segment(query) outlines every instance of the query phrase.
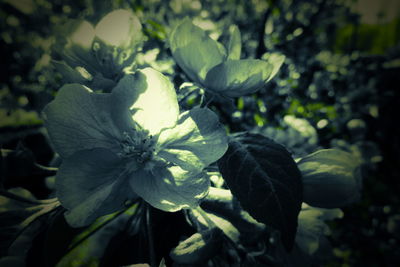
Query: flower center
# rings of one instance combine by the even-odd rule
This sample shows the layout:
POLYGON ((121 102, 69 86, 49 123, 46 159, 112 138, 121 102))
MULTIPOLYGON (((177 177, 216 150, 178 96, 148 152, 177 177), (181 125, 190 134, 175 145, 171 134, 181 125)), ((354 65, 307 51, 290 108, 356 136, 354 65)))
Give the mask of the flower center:
POLYGON ((121 152, 117 154, 123 158, 131 158, 135 159, 139 163, 145 163, 152 159, 155 150, 154 147, 155 141, 152 135, 148 135, 148 132, 144 131, 132 131, 131 133, 123 132, 123 139, 121 143, 120 142, 121 148, 121 152))

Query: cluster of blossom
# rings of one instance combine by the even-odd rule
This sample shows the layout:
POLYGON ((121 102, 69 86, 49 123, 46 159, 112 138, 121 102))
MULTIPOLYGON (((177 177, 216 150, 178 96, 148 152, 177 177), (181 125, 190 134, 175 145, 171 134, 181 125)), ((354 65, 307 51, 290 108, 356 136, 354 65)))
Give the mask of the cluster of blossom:
MULTIPOLYGON (((210 180, 204 169, 222 157, 228 148, 228 138, 224 127, 215 113, 203 105, 181 112, 174 86, 166 76, 152 68, 136 69, 135 64, 136 49, 142 44, 141 25, 137 17, 129 10, 116 10, 106 15, 94 28, 88 21, 75 21, 70 27, 70 36, 63 41, 59 55, 62 60, 53 62, 68 83, 59 90, 55 99, 44 108, 44 113, 47 130, 55 150, 63 160, 56 177, 56 194, 61 203, 67 210, 65 217, 70 225, 76 227, 88 225, 99 217, 124 208, 126 201, 141 198, 154 207, 166 211, 175 211, 185 208, 195 208, 201 199, 206 197, 210 188, 210 180)), ((169 46, 174 59, 190 80, 205 90, 207 94, 219 97, 238 97, 256 92, 275 76, 284 61, 284 57, 271 57, 269 61, 254 59, 241 59, 241 39, 239 30, 235 27, 227 47, 209 37, 205 31, 195 25, 187 18, 174 26, 169 35, 169 46)), ((311 254, 317 250, 320 238, 326 227, 321 220, 340 216, 340 210, 313 209, 309 206, 328 209, 338 208, 358 200, 360 188, 359 163, 347 152, 332 149, 318 151, 299 160, 298 165, 303 177, 304 202, 311 206, 305 205, 299 216, 299 225, 296 241, 305 252, 311 254)))

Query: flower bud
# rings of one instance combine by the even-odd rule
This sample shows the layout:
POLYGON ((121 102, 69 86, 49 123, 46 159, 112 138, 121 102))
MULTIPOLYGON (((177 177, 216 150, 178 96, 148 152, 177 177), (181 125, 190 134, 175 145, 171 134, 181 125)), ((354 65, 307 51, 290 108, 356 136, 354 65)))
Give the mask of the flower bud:
POLYGON ((304 203, 303 202, 302 208, 299 214, 298 219, 298 226, 295 240, 300 249, 305 253, 309 255, 313 255, 325 245, 327 245, 325 235, 329 235, 330 231, 328 225, 324 222, 335 219, 343 217, 343 212, 339 209, 323 209, 315 208, 311 207, 304 203))
POLYGON ((170 256, 176 263, 185 264, 195 264, 205 262, 210 258, 214 256, 218 251, 221 245, 222 239, 222 231, 217 228, 212 228, 201 233, 197 233, 193 235, 187 239, 179 243, 179 245, 170 252, 170 256))
POLYGON ((360 160, 349 153, 338 149, 324 149, 313 153, 301 159, 298 163, 298 167, 302 173, 304 202, 312 206, 324 208, 335 208, 344 206, 350 204, 359 200, 361 187, 360 160))

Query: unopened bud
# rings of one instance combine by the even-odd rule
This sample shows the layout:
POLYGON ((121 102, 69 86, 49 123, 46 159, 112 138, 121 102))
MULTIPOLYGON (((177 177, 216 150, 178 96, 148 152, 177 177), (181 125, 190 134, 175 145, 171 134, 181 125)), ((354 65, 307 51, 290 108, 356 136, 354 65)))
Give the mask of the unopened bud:
POLYGON ((213 257, 218 251, 221 245, 223 235, 221 230, 217 228, 214 228, 209 230, 199 233, 194 234, 187 239, 179 243, 177 247, 173 249, 170 253, 171 258, 177 263, 182 264, 193 264, 202 263, 206 262, 209 258, 213 257))
POLYGON ((360 163, 359 159, 344 151, 336 149, 324 149, 313 153, 301 159, 298 163, 298 167, 302 173, 304 202, 312 206, 324 208, 335 208, 344 206, 360 200, 360 196, 361 184, 360 163))

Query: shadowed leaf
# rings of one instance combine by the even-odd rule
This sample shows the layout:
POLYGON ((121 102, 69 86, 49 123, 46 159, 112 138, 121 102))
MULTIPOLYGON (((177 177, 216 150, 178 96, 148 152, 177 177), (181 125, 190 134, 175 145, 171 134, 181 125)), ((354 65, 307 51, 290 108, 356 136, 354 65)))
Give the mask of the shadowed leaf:
POLYGON ((219 168, 233 195, 238 198, 243 208, 246 210, 257 220, 280 231, 283 244, 287 250, 291 250, 295 237, 297 225, 297 217, 301 208, 302 198, 302 192, 301 175, 295 163, 285 148, 270 139, 258 134, 247 134, 240 134, 231 139, 229 143, 229 148, 227 152, 218 162, 219 168))

